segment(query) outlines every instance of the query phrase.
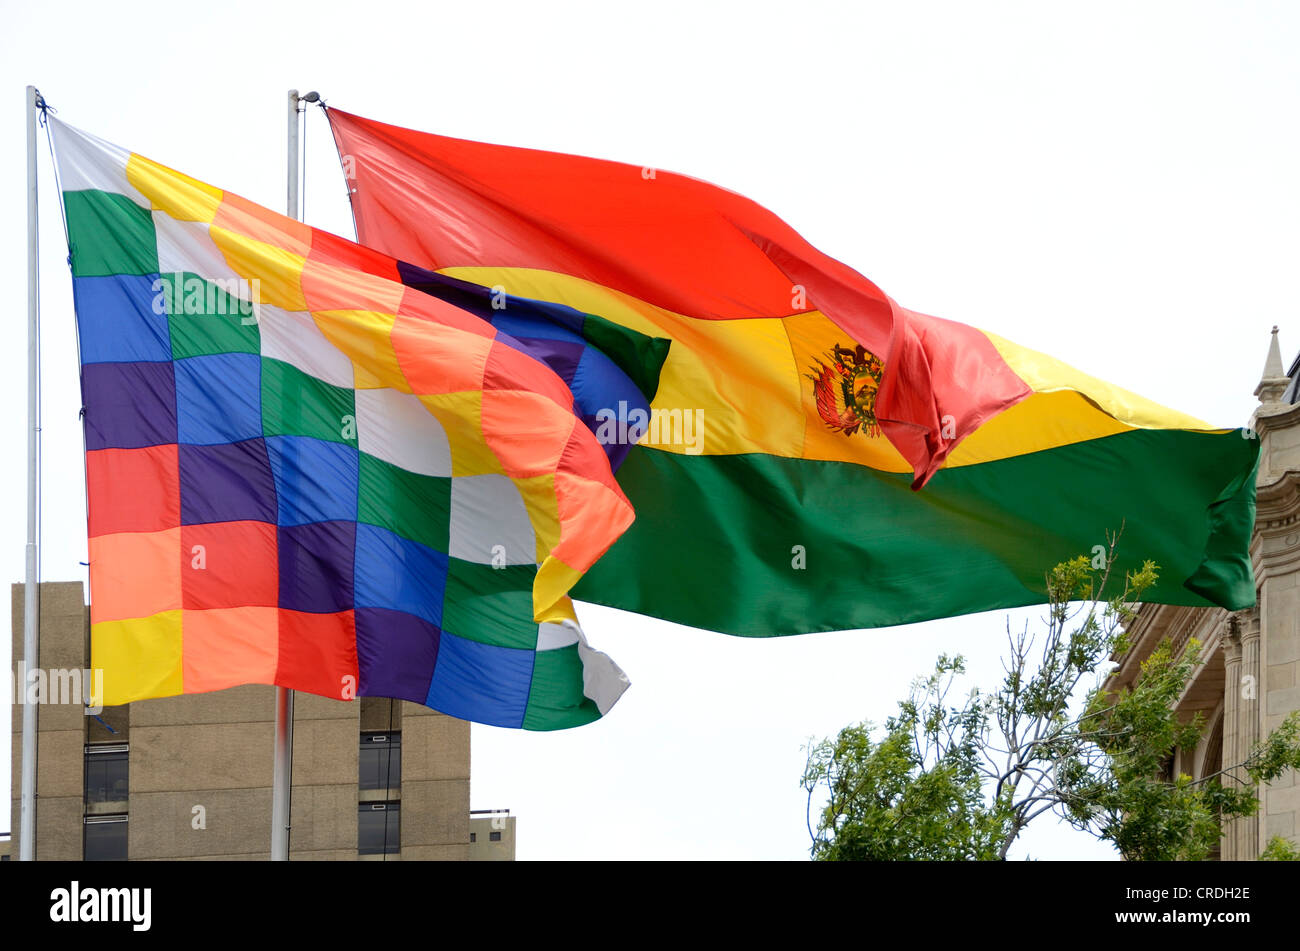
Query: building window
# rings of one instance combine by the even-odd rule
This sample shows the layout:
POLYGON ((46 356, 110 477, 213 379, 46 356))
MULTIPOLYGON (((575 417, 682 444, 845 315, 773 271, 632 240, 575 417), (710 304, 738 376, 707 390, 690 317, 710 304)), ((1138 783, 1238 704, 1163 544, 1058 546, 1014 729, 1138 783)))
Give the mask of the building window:
POLYGON ((85 803, 125 802, 128 798, 128 748, 126 744, 87 745, 85 752, 85 803))
POLYGON ((89 861, 125 861, 127 857, 127 836, 128 824, 126 815, 108 815, 104 816, 87 816, 84 820, 84 860, 89 861))
POLYGON ((377 803, 360 803, 358 807, 358 827, 359 841, 358 850, 360 855, 379 854, 391 854, 400 852, 400 802, 377 803))
POLYGON ((476 833, 472 832, 470 834, 470 842, 472 843, 476 843, 476 833))
POLYGON ((493 842, 501 841, 501 831, 491 831, 489 834, 489 840, 493 842))
POLYGON ((398 732, 361 734, 359 762, 359 788, 364 790, 394 789, 400 787, 401 771, 401 738, 398 732))

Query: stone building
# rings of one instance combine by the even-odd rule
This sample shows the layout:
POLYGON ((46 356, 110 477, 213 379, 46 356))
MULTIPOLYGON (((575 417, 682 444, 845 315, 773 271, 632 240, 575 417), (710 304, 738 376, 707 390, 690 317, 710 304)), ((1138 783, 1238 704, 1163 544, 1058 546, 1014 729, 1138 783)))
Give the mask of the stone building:
MULTIPOLYGON (((39 708, 36 831, 37 860, 126 859, 269 859, 275 689, 268 686, 247 686, 209 693, 137 702, 88 715, 70 672, 88 668, 89 617, 80 582, 40 585, 40 666, 47 674, 48 700, 39 708)), ((486 849, 471 845, 469 723, 409 702, 367 698, 352 703, 296 693, 294 710, 290 860, 468 859, 514 857, 514 819, 503 814, 488 823, 497 834, 486 849)), ((22 708, 12 706, 12 857, 18 857, 22 708)), ((22 662, 23 587, 13 586, 13 664, 18 671, 22 662)))
POLYGON ((470 817, 470 842, 469 857, 471 861, 509 861, 515 859, 515 817, 509 815, 509 810, 472 810, 470 817))
MULTIPOLYGON (((1177 707, 1188 718, 1200 713, 1206 726, 1196 749, 1177 750, 1171 771, 1201 779, 1244 760, 1254 743, 1277 727, 1288 713, 1300 709, 1300 356, 1285 373, 1274 327, 1263 376, 1254 393, 1260 401, 1250 424, 1262 443, 1257 481, 1257 515, 1250 549, 1257 591, 1256 607, 1232 614, 1222 609, 1143 605, 1129 630, 1130 650, 1115 659, 1119 665, 1110 682, 1116 688, 1132 684, 1144 660, 1166 636, 1178 652, 1194 637, 1202 644, 1201 661, 1177 707)), ((1294 771, 1259 789, 1260 808, 1257 815, 1225 823, 1218 856, 1224 860, 1253 860, 1274 835, 1300 842, 1300 785, 1294 771)))

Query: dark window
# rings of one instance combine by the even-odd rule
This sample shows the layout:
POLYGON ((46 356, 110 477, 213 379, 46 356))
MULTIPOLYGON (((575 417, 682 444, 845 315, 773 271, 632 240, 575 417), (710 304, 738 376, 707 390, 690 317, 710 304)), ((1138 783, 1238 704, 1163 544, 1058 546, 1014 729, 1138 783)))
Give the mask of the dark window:
POLYGON ((476 833, 472 832, 470 834, 470 842, 475 844, 476 840, 476 833))
POLYGON ((85 756, 85 799, 86 803, 125 802, 128 798, 128 753, 125 744, 106 744, 102 746, 87 746, 85 756))
POLYGON ((390 854, 400 852, 400 804, 396 802, 387 803, 359 803, 358 811, 359 854, 390 854))
POLYGON ((493 831, 489 833, 489 841, 496 842, 501 840, 501 831, 493 831))
POLYGON ((400 732, 386 733, 362 733, 359 760, 359 788, 363 790, 394 789, 400 787, 401 771, 401 751, 400 732))
POLYGON ((84 857, 86 861, 125 861, 127 857, 127 836, 128 824, 126 815, 86 817, 84 821, 84 857))

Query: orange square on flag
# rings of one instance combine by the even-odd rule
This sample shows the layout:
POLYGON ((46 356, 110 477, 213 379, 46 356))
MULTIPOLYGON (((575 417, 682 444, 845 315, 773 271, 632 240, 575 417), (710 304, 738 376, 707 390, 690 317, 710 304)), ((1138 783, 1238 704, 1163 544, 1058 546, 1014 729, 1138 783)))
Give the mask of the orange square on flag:
POLYGON ((278 655, 278 609, 271 607, 237 607, 212 610, 184 610, 183 615, 183 683, 185 693, 211 691, 248 683, 267 684, 274 682, 278 655))
POLYGON ((147 617, 165 611, 178 610, 181 606, 181 583, 178 553, 181 543, 181 528, 149 533, 119 533, 89 538, 89 545, 92 625, 102 622, 147 617))

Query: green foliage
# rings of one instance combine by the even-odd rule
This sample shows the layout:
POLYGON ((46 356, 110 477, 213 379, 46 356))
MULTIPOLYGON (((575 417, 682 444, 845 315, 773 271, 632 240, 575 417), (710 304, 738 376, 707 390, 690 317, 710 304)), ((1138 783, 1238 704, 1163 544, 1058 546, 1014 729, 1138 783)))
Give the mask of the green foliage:
POLYGON ((1300 770, 1300 711, 1292 711, 1258 748, 1246 765, 1250 778, 1256 782, 1271 780, 1281 775, 1288 769, 1300 770))
POLYGON ((1300 861, 1300 847, 1293 845, 1287 840, 1279 836, 1274 836, 1260 855, 1260 860, 1271 861, 1300 861))
POLYGON ((981 779, 977 768, 978 746, 984 724, 983 704, 975 697, 963 707, 949 706, 946 700, 955 676, 965 671, 961 658, 941 657, 929 679, 914 683, 910 696, 899 705, 899 714, 887 719, 883 738, 873 742, 870 723, 848 726, 833 740, 825 739, 811 748, 803 781, 811 796, 821 786, 829 793, 814 840, 813 856, 823 860, 877 860, 895 858, 939 860, 995 859, 1002 823, 984 806, 981 779))
MULTIPOLYGON (((1163 641, 1143 663, 1133 686, 1114 693, 1104 683, 1109 658, 1128 650, 1124 629, 1134 616, 1133 606, 1158 577, 1152 562, 1125 577, 1119 593, 1108 597, 1116 537, 1101 568, 1084 555, 1058 565, 1045 577, 1050 599, 1042 643, 1036 654, 1028 628, 1014 636, 1008 628, 1010 652, 1001 684, 991 693, 972 691, 955 704, 950 699, 955 680, 965 672, 963 658, 943 656, 878 730, 863 722, 810 745, 802 785, 807 792, 812 857, 819 860, 925 859, 1002 859, 1031 821, 1049 812, 1082 831, 1112 843, 1128 860, 1196 860, 1208 857, 1218 843, 1222 819, 1253 814, 1258 805, 1254 786, 1300 767, 1300 712, 1291 716, 1242 762, 1201 780, 1167 774, 1176 750, 1195 749, 1205 725, 1200 717, 1182 723, 1174 710, 1200 659, 1201 646, 1192 638, 1180 651, 1163 641)), ((1287 857, 1285 843, 1270 846, 1269 858, 1287 857)))

